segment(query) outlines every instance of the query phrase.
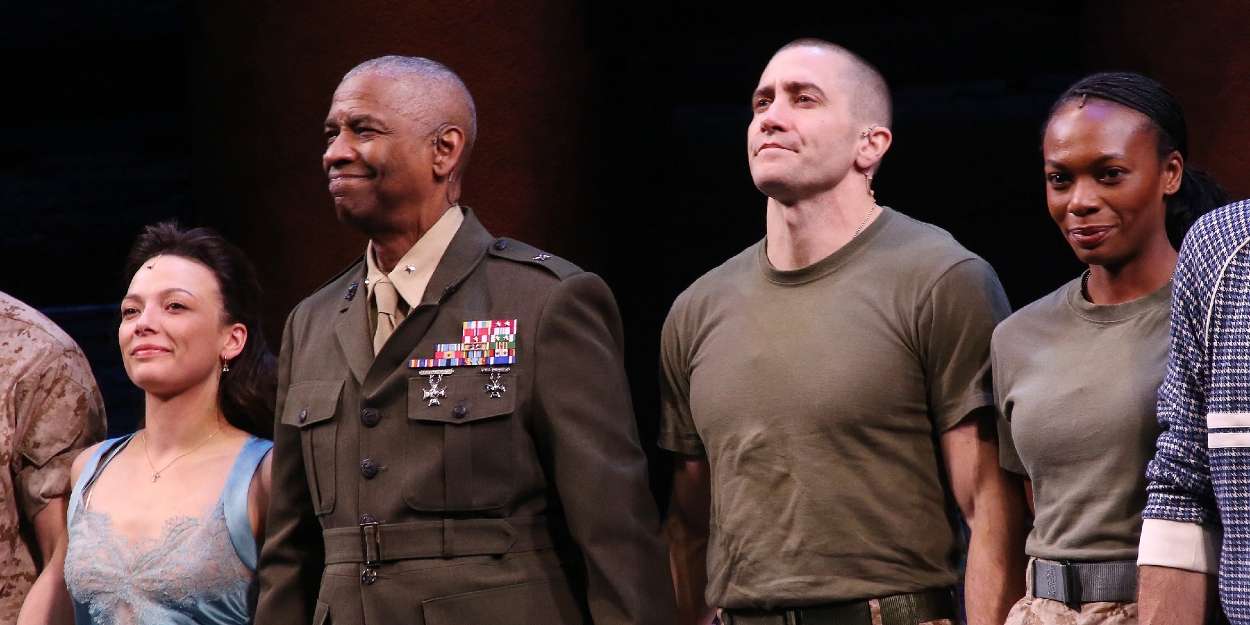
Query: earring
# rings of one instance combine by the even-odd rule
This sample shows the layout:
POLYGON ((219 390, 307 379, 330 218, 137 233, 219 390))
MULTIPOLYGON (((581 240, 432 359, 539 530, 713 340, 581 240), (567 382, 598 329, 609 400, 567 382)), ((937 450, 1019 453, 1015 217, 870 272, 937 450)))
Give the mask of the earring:
POLYGON ((871 174, 864 174, 866 179, 866 186, 868 194, 875 199, 875 192, 872 188, 872 182, 873 178, 871 174))
POLYGON ((229 367, 228 363, 229 362, 224 359, 222 361, 222 372, 224 373, 230 371, 229 367))

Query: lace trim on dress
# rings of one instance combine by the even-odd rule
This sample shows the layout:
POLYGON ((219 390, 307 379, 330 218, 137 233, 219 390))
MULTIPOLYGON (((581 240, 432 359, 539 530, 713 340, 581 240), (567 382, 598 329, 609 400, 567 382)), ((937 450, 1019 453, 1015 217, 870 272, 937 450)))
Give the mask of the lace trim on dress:
POLYGON ((133 541, 114 530, 112 517, 107 513, 79 507, 71 531, 65 569, 66 581, 75 600, 88 606, 94 621, 100 625, 155 625, 167 621, 169 608, 191 612, 197 603, 216 598, 246 596, 253 576, 237 555, 226 525, 223 502, 219 500, 198 517, 176 516, 166 520, 159 536, 133 541))

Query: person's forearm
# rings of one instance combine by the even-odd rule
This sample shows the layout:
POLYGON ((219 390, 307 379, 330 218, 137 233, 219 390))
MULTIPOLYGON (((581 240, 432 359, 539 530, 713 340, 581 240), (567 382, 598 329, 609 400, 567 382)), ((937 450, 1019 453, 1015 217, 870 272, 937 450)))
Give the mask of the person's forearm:
POLYGON ((700 532, 688 526, 671 513, 665 524, 664 533, 669 542, 670 550, 670 564, 677 601, 679 625, 700 625, 710 622, 713 610, 705 604, 705 591, 707 583, 706 558, 708 539, 707 531, 700 532))
POLYGON ((965 605, 969 625, 1001 625, 1015 602, 1025 594, 1025 569, 1028 562, 1024 552, 1025 531, 1022 483, 1003 471, 989 472, 978 491, 972 512, 967 519, 971 532, 965 580, 965 605))
POLYGON ((1023 554, 1023 533, 1018 520, 982 518, 972 527, 965 578, 965 603, 968 625, 1002 625, 1013 604, 1023 596, 1025 591, 1025 558, 1023 554))
POLYGON ((65 553, 65 548, 62 544, 57 549, 32 587, 20 610, 17 625, 74 625, 74 616, 72 602, 65 583, 63 572, 65 553))
POLYGON ((942 445, 953 492, 971 531, 965 580, 965 605, 969 625, 1001 625, 1013 605, 1025 592, 1024 516, 1025 504, 1021 480, 1011 476, 999 467, 999 454, 992 412, 987 409, 973 415, 942 435, 942 445))
POLYGON ((1138 598, 1139 625, 1200 625, 1205 622, 1207 614, 1216 603, 1216 589, 1215 576, 1193 571, 1159 566, 1140 566, 1139 571, 1138 598))
POLYGON ((705 604, 705 598, 708 579, 707 570, 707 554, 711 522, 710 513, 711 493, 710 470, 707 458, 702 456, 683 456, 678 459, 668 513, 664 525, 664 534, 669 544, 670 564, 678 610, 678 625, 706 625, 712 621, 714 610, 705 604))

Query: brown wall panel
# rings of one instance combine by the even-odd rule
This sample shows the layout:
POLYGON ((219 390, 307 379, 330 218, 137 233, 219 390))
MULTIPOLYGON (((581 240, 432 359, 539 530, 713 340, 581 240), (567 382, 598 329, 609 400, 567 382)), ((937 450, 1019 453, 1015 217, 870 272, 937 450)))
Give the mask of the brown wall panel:
POLYGON ((448 65, 464 79, 478 104, 479 137, 466 178, 462 202, 472 207, 494 234, 515 237, 593 265, 593 246, 581 245, 583 226, 574 207, 580 192, 581 171, 576 158, 589 60, 582 36, 581 3, 571 0, 445 2, 384 0, 249 3, 228 1, 200 3, 196 52, 195 196, 199 215, 245 247, 259 267, 266 290, 270 334, 276 333, 289 309, 364 251, 365 239, 336 221, 319 160, 324 147, 321 128, 333 91, 344 73, 361 61, 388 54, 424 56, 448 65))
POLYGON ((1250 98, 1250 47, 1244 35, 1250 31, 1250 8, 1244 0, 1210 0, 1198 3, 1181 0, 1092 0, 1086 4, 1087 63, 1094 69, 1139 71, 1160 81, 1178 98, 1185 112, 1190 131, 1190 162, 1211 172, 1230 192, 1234 199, 1250 197, 1250 98))

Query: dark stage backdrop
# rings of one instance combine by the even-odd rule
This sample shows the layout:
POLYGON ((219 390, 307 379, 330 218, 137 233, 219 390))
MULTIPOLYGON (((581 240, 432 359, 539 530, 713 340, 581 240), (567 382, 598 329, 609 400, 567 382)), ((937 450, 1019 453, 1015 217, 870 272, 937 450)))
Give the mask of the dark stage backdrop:
POLYGON ((218 228, 245 248, 258 265, 267 294, 267 334, 274 345, 290 307, 363 252, 364 240, 335 222, 320 168, 321 123, 338 77, 359 61, 385 54, 424 55, 444 62, 462 75, 479 103, 480 135, 463 198, 496 234, 525 239, 602 274, 618 297, 626 327, 627 359, 641 435, 652 461, 653 487, 665 502, 672 460, 654 446, 658 420, 656 389, 659 328, 673 298, 694 279, 763 236, 764 197, 751 184, 744 153, 749 96, 773 49, 799 36, 822 37, 848 46, 878 66, 891 84, 896 102, 895 141, 875 184, 880 202, 944 228, 995 266, 1016 308, 1052 290, 1080 271, 1045 210, 1038 142, 1041 124, 1053 99, 1081 74, 1100 69, 1131 69, 1152 75, 1177 93, 1191 122, 1193 161, 1212 170, 1239 198, 1250 194, 1250 83, 1250 50, 1239 38, 1250 22, 1236 0, 1211 0, 1198 8, 1181 0, 1063 0, 1046 4, 978 1, 695 3, 624 0, 437 3, 429 0, 361 0, 351 3, 160 0, 54 3, 21 0, 6 6, 0 25, 0 71, 8 89, 0 107, 10 124, 0 144, 0 288, 46 310, 82 342, 101 381, 114 434, 133 427, 142 397, 125 379, 115 345, 115 303, 123 292, 122 257, 142 225, 170 217, 218 228))

